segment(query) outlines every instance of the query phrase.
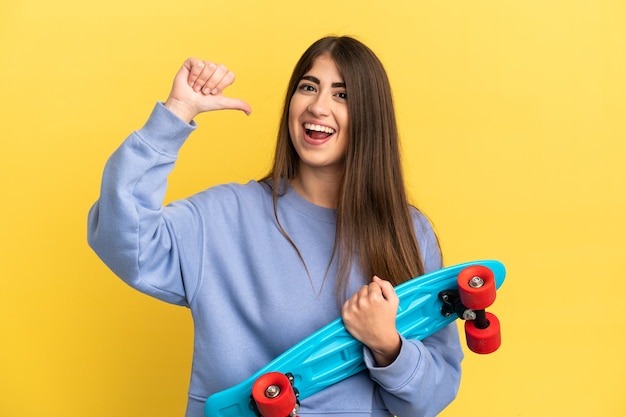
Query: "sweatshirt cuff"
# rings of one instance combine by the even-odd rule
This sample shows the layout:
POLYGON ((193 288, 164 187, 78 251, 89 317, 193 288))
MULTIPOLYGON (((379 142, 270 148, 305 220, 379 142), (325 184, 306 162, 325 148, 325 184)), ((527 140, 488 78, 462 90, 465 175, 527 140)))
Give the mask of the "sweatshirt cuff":
POLYGON ((143 140, 156 150, 163 154, 173 156, 177 156, 178 152, 188 137, 197 127, 195 121, 187 123, 178 117, 164 106, 163 102, 157 102, 154 107, 150 116, 144 126, 137 132, 143 140))
POLYGON ((413 379, 420 366, 422 353, 418 345, 408 340, 401 336, 402 346, 399 354, 395 361, 386 367, 377 367, 371 352, 367 347, 364 347, 364 362, 369 370, 371 379, 383 387, 387 390, 397 390, 413 379))

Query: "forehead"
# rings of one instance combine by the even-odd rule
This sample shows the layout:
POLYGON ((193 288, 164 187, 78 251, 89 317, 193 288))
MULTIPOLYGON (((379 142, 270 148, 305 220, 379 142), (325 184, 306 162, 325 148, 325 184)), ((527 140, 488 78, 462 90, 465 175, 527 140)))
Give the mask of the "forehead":
POLYGON ((335 60, 331 56, 327 54, 323 54, 315 58, 310 69, 302 76, 312 75, 320 79, 332 78, 332 81, 343 81, 343 76, 337 66, 335 60))

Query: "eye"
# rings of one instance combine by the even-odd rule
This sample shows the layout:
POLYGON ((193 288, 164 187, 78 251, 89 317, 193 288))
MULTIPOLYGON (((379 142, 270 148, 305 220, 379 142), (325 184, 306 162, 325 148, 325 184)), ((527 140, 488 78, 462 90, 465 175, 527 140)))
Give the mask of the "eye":
POLYGON ((340 92, 336 94, 337 97, 343 100, 346 100, 347 98, 347 92, 343 91, 345 92, 340 92))
POLYGON ((298 90, 305 92, 315 92, 316 90, 316 89, 312 84, 306 83, 302 83, 298 86, 298 90))

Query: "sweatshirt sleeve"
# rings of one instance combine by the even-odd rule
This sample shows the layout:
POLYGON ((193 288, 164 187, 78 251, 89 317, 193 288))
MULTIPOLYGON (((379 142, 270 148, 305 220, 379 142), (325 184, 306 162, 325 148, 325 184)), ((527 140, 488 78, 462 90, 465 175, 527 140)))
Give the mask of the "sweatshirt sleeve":
MULTIPOLYGON (((387 367, 376 367, 372 354, 368 349, 364 347, 365 361, 371 377, 378 385, 378 392, 387 409, 397 417, 414 417, 437 416, 456 396, 459 388, 461 375, 461 363, 463 355, 456 323, 452 323, 423 341, 402 338, 402 346, 398 358, 387 367)), ((417 211, 414 215, 415 228, 423 257, 426 273, 442 268, 441 254, 436 236, 428 220, 417 211)))
POLYGON ((382 368, 376 367, 371 353, 365 347, 365 362, 370 372, 370 376, 378 385, 378 391, 387 409, 397 417, 417 417, 436 416, 456 397, 460 383, 461 369, 460 365, 463 355, 460 345, 456 324, 452 323, 443 329, 423 341, 402 339, 402 347, 399 357, 390 365, 382 368))
MULTIPOLYGON (((180 148, 196 126, 194 122, 187 124, 172 113, 161 103, 157 103, 145 125, 139 130, 132 133, 111 156, 105 165, 99 198, 91 208, 88 215, 88 243, 109 268, 129 285, 147 294, 167 302, 180 305, 188 305, 189 295, 185 290, 192 287, 193 271, 186 271, 181 259, 184 243, 176 237, 182 235, 193 241, 200 238, 189 234, 189 230, 198 230, 199 216, 195 216, 193 206, 184 200, 163 208, 163 201, 167 186, 167 177, 173 168, 180 148)), ((188 247, 201 247, 200 242, 189 242, 188 247)))

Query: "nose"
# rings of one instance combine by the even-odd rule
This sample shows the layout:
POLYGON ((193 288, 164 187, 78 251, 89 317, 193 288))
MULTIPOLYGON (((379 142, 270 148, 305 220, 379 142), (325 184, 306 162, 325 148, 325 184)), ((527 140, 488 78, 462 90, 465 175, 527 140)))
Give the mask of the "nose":
POLYGON ((311 101, 308 107, 309 112, 316 116, 326 116, 330 114, 331 105, 330 100, 331 98, 326 94, 317 94, 311 101))

